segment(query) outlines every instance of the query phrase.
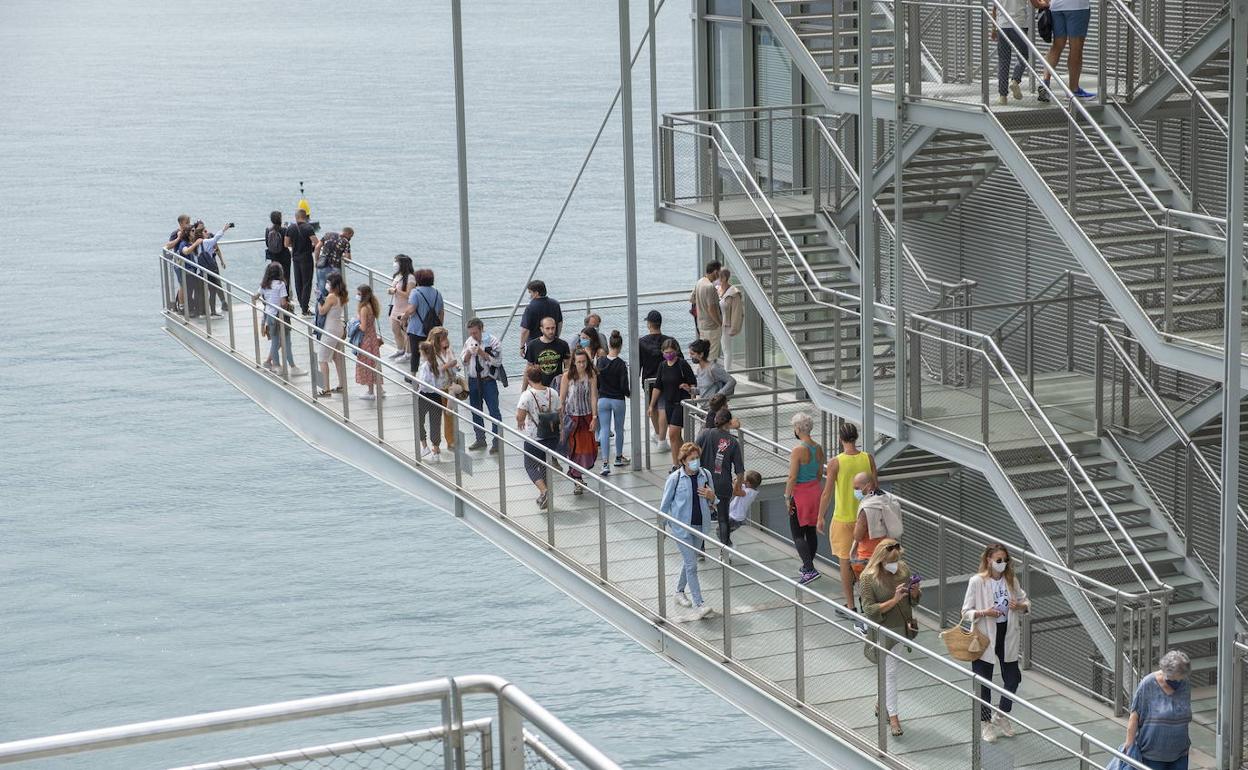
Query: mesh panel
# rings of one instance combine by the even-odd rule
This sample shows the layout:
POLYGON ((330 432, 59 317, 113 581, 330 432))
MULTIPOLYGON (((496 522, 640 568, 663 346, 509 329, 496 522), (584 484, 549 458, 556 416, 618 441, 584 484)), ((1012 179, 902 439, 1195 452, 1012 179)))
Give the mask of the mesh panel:
MULTIPOLYGON (((296 768, 301 770, 413 770, 444 768, 447 749, 441 729, 431 729, 342 742, 184 767, 177 770, 239 770, 255 768, 296 768)), ((488 748, 489 719, 465 727, 462 750, 466 768, 491 768, 492 760, 488 748)))

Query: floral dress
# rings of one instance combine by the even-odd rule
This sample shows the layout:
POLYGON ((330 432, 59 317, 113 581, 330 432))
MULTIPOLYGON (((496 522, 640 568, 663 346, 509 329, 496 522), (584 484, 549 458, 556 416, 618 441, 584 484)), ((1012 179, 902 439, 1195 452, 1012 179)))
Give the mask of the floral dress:
MULTIPOLYGON (((376 359, 365 356, 359 356, 356 363, 355 374, 355 383, 363 385, 376 385, 381 377, 375 370, 379 365, 376 359)), ((364 331, 363 340, 358 344, 360 348, 373 356, 377 356, 380 352, 381 340, 377 328, 376 318, 371 318, 367 326, 361 319, 361 327, 364 331)))

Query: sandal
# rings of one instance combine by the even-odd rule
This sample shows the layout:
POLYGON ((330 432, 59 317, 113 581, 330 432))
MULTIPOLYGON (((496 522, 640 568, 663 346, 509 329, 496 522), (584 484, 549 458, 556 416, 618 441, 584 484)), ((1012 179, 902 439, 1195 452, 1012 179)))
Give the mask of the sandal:
MULTIPOLYGON (((890 720, 890 734, 895 737, 903 736, 904 732, 900 724, 899 718, 895 724, 891 723, 891 718, 890 720)), ((892 718, 895 719, 896 717, 892 718)))
POLYGON ((323 397, 329 397, 332 395, 332 391, 327 389, 322 389, 318 391, 318 396, 323 397))

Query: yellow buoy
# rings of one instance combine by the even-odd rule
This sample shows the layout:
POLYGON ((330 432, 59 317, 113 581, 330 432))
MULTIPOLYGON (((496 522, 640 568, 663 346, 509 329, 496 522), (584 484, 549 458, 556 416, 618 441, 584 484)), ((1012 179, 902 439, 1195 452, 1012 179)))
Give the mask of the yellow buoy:
POLYGON ((301 210, 310 217, 310 205, 306 199, 301 198, 297 204, 297 208, 301 210))

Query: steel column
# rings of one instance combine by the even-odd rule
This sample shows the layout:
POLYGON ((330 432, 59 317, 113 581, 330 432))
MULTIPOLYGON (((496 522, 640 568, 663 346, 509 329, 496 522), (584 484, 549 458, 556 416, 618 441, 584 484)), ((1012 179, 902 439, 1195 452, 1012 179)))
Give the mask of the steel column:
POLYGON ((1230 3, 1231 29, 1229 47, 1230 84, 1227 190, 1226 284, 1224 290, 1224 364, 1222 398, 1222 482, 1219 575, 1218 623, 1220 643, 1217 650, 1217 758, 1219 768, 1228 768, 1234 752, 1231 743, 1243 725, 1236 725, 1234 646, 1228 642, 1238 634, 1236 622, 1238 513, 1242 368, 1241 362, 1245 199, 1244 195, 1246 126, 1248 122, 1248 0, 1234 0, 1230 3))
MULTIPOLYGON (((625 271, 631 360, 636 363, 640 360, 635 198, 632 85, 631 74, 629 0, 618 0, 620 102, 623 160, 623 184, 625 232, 625 271)), ((641 388, 631 388, 629 401, 630 433, 630 446, 633 470, 641 470, 641 425, 642 415, 641 388)), ((653 80, 653 51, 654 39, 652 35, 651 39, 652 55, 651 59, 653 80)), ((652 30, 654 14, 650 13, 650 29, 652 30)))
POLYGON ((469 226, 464 84, 463 45, 461 10, 461 0, 451 0, 455 102, 458 208, 460 249, 461 291, 462 314, 460 330, 464 338, 468 337, 467 322, 473 315, 472 302, 469 226))
POLYGON ((874 339, 876 252, 873 204, 875 199, 868 192, 874 166, 874 125, 872 95, 872 66, 871 35, 874 4, 863 0, 858 3, 858 49, 857 53, 859 109, 858 126, 858 169, 860 184, 858 199, 858 238, 861 281, 860 368, 862 414, 861 419, 861 444, 864 451, 872 451, 874 447, 874 339))
MULTIPOLYGON (((894 341, 894 354, 895 410, 898 428, 896 438, 903 441, 907 436, 907 367, 905 337, 905 313, 903 179, 904 160, 902 149, 902 138, 904 131, 906 84, 905 74, 907 25, 909 21, 907 9, 899 6, 894 8, 894 98, 895 116, 893 140, 893 269, 894 341)), ((921 43, 919 31, 916 24, 914 45, 916 49, 921 43)), ((866 196, 866 175, 860 195, 866 196)), ((873 337, 865 341, 873 347, 873 337)))

